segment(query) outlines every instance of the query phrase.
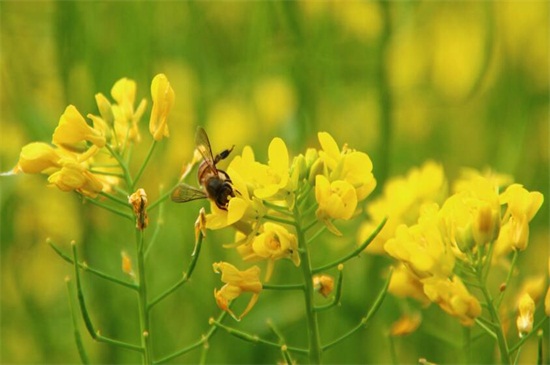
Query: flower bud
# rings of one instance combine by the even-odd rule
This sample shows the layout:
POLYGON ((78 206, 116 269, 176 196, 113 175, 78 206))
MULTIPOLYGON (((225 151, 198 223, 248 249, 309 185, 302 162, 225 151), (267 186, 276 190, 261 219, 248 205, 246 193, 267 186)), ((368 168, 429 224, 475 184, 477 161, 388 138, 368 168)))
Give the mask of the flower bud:
POLYGON ((143 230, 147 227, 149 222, 148 217, 146 210, 148 202, 146 193, 144 189, 140 188, 134 193, 129 197, 128 202, 132 205, 134 213, 136 217, 136 226, 139 230, 143 230))

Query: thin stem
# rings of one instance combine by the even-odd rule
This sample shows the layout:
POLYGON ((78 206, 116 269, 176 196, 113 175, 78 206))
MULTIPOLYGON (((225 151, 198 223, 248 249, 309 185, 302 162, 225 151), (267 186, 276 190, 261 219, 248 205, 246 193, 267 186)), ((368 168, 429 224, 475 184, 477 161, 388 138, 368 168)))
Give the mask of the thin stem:
POLYGON ((511 354, 515 351, 522 347, 525 342, 532 336, 535 335, 542 326, 545 325, 549 317, 545 316, 541 319, 541 321, 536 324, 533 328, 532 331, 527 334, 520 339, 515 345, 510 348, 508 353, 511 354))
POLYGON ((276 284, 271 284, 263 283, 262 285, 262 289, 265 290, 304 290, 305 288, 304 284, 280 284, 282 285, 276 284))
POLYGON ((205 345, 217 330, 218 328, 214 323, 219 323, 223 320, 227 313, 223 310, 216 320, 210 319, 210 328, 206 335, 201 336, 200 340, 198 340, 192 344, 181 349, 176 351, 173 353, 159 360, 154 362, 154 364, 161 364, 173 359, 193 350, 194 349, 199 347, 205 345))
POLYGON ((144 352, 144 348, 135 345, 105 337, 100 334, 99 330, 95 330, 87 310, 81 285, 81 280, 79 271, 77 263, 78 261, 77 255, 76 244, 72 241, 73 253, 73 263, 75 274, 77 289, 77 296, 81 313, 87 329, 91 337, 98 342, 102 342, 142 353, 144 352))
POLYGON ((131 207, 128 201, 117 197, 111 194, 106 193, 104 192, 100 192, 99 194, 104 197, 117 203, 121 204, 121 205, 130 209, 131 209, 131 207))
POLYGON ((268 201, 263 200, 262 202, 264 206, 286 216, 293 217, 292 211, 291 213, 286 206, 283 206, 272 203, 268 201))
POLYGON ((108 144, 105 145, 105 146, 112 156, 116 159, 123 171, 124 178, 127 186, 132 191, 133 183, 127 164, 126 163, 118 153, 108 144))
MULTIPOLYGON (((137 285, 133 283, 126 282, 111 276, 93 268, 92 268, 85 264, 77 261, 77 266, 82 269, 91 273, 99 277, 112 282, 119 285, 124 286, 133 290, 137 290, 137 285)), ((74 260, 66 254, 61 251, 61 249, 56 246, 51 239, 47 239, 47 242, 61 258, 70 263, 74 265, 74 260)))
POLYGON ((385 282, 383 287, 377 297, 369 311, 366 316, 361 319, 358 325, 354 327, 346 333, 329 343, 323 346, 323 351, 324 351, 336 345, 350 336, 368 324, 370 320, 379 309, 387 293, 390 281, 392 274, 392 270, 391 270, 385 282))
POLYGON ((139 229, 136 229, 136 234, 137 254, 139 278, 138 291, 138 301, 141 337, 141 341, 144 352, 144 364, 148 365, 152 363, 152 356, 151 337, 149 315, 149 311, 147 305, 147 289, 145 271, 144 242, 143 231, 139 229))
POLYGON ((269 318, 267 322, 268 325, 274 334, 278 337, 282 355, 285 360, 285 363, 289 365, 294 364, 295 362, 292 358, 292 357, 286 345, 286 341, 283 334, 282 333, 274 324, 269 318))
POLYGON ((496 324, 495 328, 495 332, 499 349, 501 356, 501 362, 504 364, 510 364, 510 359, 506 339, 498 313, 494 305, 493 300, 490 294, 485 285, 481 286, 481 291, 488 305, 488 310, 491 317, 491 321, 496 324))
POLYGON ((177 282, 165 291, 148 303, 148 311, 155 305, 172 293, 189 280, 196 266, 202 245, 203 237, 201 233, 198 240, 193 253, 187 272, 183 274, 182 278, 177 282))
POLYGON ((397 365, 399 364, 397 354, 395 347, 395 342, 394 335, 393 337, 390 333, 387 337, 388 337, 388 339, 390 350, 390 356, 393 365, 397 365))
POLYGON ((498 310, 503 299, 515 268, 519 254, 519 250, 514 250, 514 253, 512 259, 511 265, 504 283, 504 290, 501 291, 498 297, 495 302, 495 306, 498 310))
POLYGON ((67 277, 66 281, 67 287, 68 297, 72 320, 73 324, 74 334, 75 341, 81 362, 84 364, 89 364, 89 359, 83 344, 80 332, 78 325, 77 318, 73 302, 73 298, 72 291, 70 283, 70 279, 67 277))
MULTIPOLYGON (((151 249, 157 241, 157 238, 161 228, 164 224, 164 206, 162 203, 159 207, 159 212, 157 218, 157 223, 155 226, 155 228, 147 246, 144 253, 145 257, 146 259, 151 249)), ((162 189, 160 192, 162 196, 162 189)))
POLYGON ((119 210, 108 205, 102 203, 96 200, 86 196, 84 196, 84 199, 89 202, 95 205, 111 212, 115 214, 130 220, 133 222, 134 218, 131 214, 119 211, 119 210))
POLYGON ((264 218, 275 222, 287 225, 296 226, 296 222, 292 220, 287 219, 271 215, 264 215, 264 218))
POLYGON ((155 207, 163 202, 171 195, 173 190, 179 185, 180 181, 179 180, 177 184, 176 184, 170 189, 163 194, 155 201, 149 205, 148 210, 148 211, 152 211, 155 207))
POLYGON ((362 253, 365 248, 370 244, 383 228, 386 222, 387 222, 387 218, 384 218, 381 222, 377 227, 365 241, 365 242, 356 249, 343 257, 335 261, 314 269, 311 271, 315 274, 337 266, 362 253))
POLYGON ((326 225, 323 225, 319 230, 310 236, 307 240, 307 244, 309 244, 315 241, 319 235, 321 235, 326 229, 326 225))
POLYGON ((295 205, 294 212, 298 242, 298 245, 301 249, 300 253, 302 274, 305 285, 304 295, 305 299, 305 304, 306 316, 308 327, 309 361, 312 364, 321 364, 321 353, 322 351, 317 314, 315 310, 314 300, 313 273, 311 266, 307 243, 304 232, 300 225, 302 215, 301 215, 297 205, 295 205))
POLYGON ((141 177, 150 159, 157 144, 157 140, 153 140, 146 157, 143 162, 138 172, 135 177, 133 183, 131 191, 135 189, 137 183, 141 177))
MULTIPOLYGON (((256 344, 262 344, 281 349, 281 345, 278 343, 260 338, 256 335, 252 335, 248 333, 239 330, 222 324, 218 321, 212 320, 211 322, 217 327, 224 330, 229 334, 242 340, 256 344)), ((287 350, 292 352, 306 354, 310 351, 305 349, 293 347, 287 347, 287 350)))

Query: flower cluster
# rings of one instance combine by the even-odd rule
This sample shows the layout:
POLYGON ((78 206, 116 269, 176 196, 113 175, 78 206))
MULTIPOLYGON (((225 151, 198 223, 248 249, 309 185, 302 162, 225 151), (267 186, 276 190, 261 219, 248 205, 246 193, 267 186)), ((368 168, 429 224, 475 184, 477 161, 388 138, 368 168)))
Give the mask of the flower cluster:
MULTIPOLYGON (((244 261, 265 261, 267 266, 264 275, 264 282, 270 281, 275 263, 282 259, 289 259, 297 268, 301 263, 300 249, 304 242, 299 242, 297 230, 305 231, 318 222, 336 235, 341 235, 334 222, 338 220, 348 220, 355 216, 359 205, 374 189, 376 182, 372 173, 372 163, 367 154, 352 149, 344 145, 341 149, 328 133, 322 132, 317 135, 322 148, 318 149, 309 148, 306 152, 291 159, 286 145, 282 139, 274 137, 268 148, 268 160, 267 165, 256 160, 252 148, 245 146, 241 154, 233 158, 226 171, 231 178, 235 196, 230 199, 226 211, 211 202, 211 213, 206 216, 206 228, 211 229, 219 229, 230 226, 236 229, 235 243, 226 246, 235 247, 244 261), (309 227, 303 227, 303 217, 313 215, 312 222, 309 227)), ((221 290, 216 292, 216 299, 221 308, 227 308, 225 303, 235 298, 236 291, 221 290)))
MULTIPOLYGON (((122 171, 114 153, 123 155, 129 144, 141 141, 138 124, 146 108, 146 100, 142 99, 136 109, 134 106, 136 98, 136 84, 133 80, 122 78, 116 82, 111 90, 113 104, 100 92, 95 97, 100 116, 88 114, 89 124, 74 105, 69 105, 61 116, 52 137, 52 144, 40 142, 32 142, 23 147, 17 164, 11 173, 47 174, 49 183, 63 191, 75 191, 85 196, 96 197, 101 191, 109 191, 113 186, 118 184, 122 171)), ((151 88, 153 99, 153 111, 151 115, 150 126, 151 132, 156 140, 168 135, 168 129, 166 125, 166 116, 174 101, 174 94, 164 74, 159 74, 153 80, 151 88)))
POLYGON ((367 210, 375 216, 385 211, 389 215, 387 231, 377 239, 387 254, 400 262, 392 279, 389 290, 397 296, 414 298, 424 304, 435 302, 446 312, 459 318, 463 325, 471 325, 482 312, 479 300, 469 292, 463 281, 464 277, 475 277, 486 270, 486 266, 513 250, 522 250, 526 248, 529 229, 528 224, 541 206, 544 197, 538 192, 530 192, 518 184, 513 184, 500 191, 510 180, 501 175, 473 173, 470 169, 454 186, 453 194, 442 202, 445 180, 442 171, 431 161, 420 170, 413 170, 405 179, 399 178, 389 182, 385 189, 385 194, 367 210), (421 189, 399 189, 398 187, 415 186, 417 181, 428 180, 429 175, 438 177, 421 189), (413 205, 418 213, 407 211, 413 205), (418 218, 411 222, 411 216, 418 218), (396 226, 396 222, 403 222, 396 226))

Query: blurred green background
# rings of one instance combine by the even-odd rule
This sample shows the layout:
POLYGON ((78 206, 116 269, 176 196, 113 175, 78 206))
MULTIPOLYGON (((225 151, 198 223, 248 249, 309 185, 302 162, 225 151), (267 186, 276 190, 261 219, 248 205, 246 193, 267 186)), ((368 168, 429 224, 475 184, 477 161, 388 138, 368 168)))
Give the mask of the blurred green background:
MULTIPOLYGON (((123 76, 138 81, 137 97, 150 99, 149 86, 153 75, 165 72, 177 96, 169 121, 171 137, 160 144, 142 182, 152 201, 158 194, 159 184, 173 186, 184 164, 192 156, 195 126, 206 126, 215 152, 235 144, 237 154, 246 143, 253 147, 259 160, 265 161, 269 140, 280 135, 295 155, 316 144, 317 130, 329 131, 337 141, 368 153, 373 160, 379 195, 383 181, 431 158, 442 163, 450 180, 456 177, 461 167, 492 168, 512 175, 529 190, 539 190, 549 199, 549 2, 430 2, 305 1, 293 2, 211 1, 77 2, 67 1, 1 1, 0 6, 1 118, 0 171, 8 171, 16 164, 21 146, 32 141, 48 141, 66 105, 73 104, 84 114, 96 112, 94 93, 109 95, 113 83, 123 76)), ((49 236, 67 251, 71 240, 76 240, 88 264, 122 277, 119 251, 135 252, 132 227, 71 195, 46 187, 44 176, 19 176, 1 179, 1 320, 0 363, 74 363, 78 361, 64 279, 73 268, 54 254, 44 240, 49 236)), ((231 229, 209 234, 192 281, 156 307, 151 320, 156 359, 196 340, 208 329, 207 318, 218 313, 211 291, 222 284, 210 268, 213 261, 230 260, 242 268, 249 266, 220 245, 232 240, 231 229)), ((178 279, 189 261, 193 239, 192 224, 203 201, 182 205, 164 204, 164 225, 148 262, 149 289, 153 297, 178 279)), ((321 315, 322 337, 328 341, 358 323, 381 284, 385 260, 364 255, 347 266, 342 306, 321 315)), ((84 274, 86 296, 96 326, 112 337, 138 342, 136 295, 84 274)), ((437 337, 443 331, 460 343, 461 327, 433 305, 424 312, 424 322, 417 332, 395 342, 400 361, 414 363, 421 357, 440 363, 456 362, 460 350, 437 337)), ((326 363, 386 363, 390 361, 386 331, 399 315, 397 299, 389 297, 371 326, 323 355, 326 363)), ((300 293, 264 292, 255 308, 241 323, 228 322, 266 337, 272 337, 264 319, 271 317, 293 345, 306 346, 300 293)), ((275 363, 280 357, 278 350, 248 344, 221 332, 211 339, 208 363, 275 363)), ((546 201, 532 224, 530 247, 520 260, 518 282, 534 274, 547 274, 549 209, 546 201)), ((92 342, 79 321, 91 360, 101 363, 134 363, 140 360, 134 353, 92 342)), ((319 262, 354 245, 358 221, 344 226, 345 238, 318 255, 319 262)), ((141 122, 143 143, 135 152, 135 169, 149 148, 148 112, 141 122)), ((491 340, 478 341, 479 364, 492 362, 491 340)), ((199 362, 200 350, 172 360, 174 364, 199 362)), ((274 282, 298 279, 275 273, 274 282)), ((286 261, 275 268, 291 271, 286 261)), ((534 353, 533 343, 523 352, 534 353)))

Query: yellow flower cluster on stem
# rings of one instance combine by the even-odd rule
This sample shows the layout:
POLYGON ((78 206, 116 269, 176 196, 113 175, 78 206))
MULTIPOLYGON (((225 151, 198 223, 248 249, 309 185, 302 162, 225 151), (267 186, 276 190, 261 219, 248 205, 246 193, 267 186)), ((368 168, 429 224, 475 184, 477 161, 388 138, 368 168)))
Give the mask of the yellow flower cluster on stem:
MULTIPOLYGON (((236 230, 234 242, 225 246, 235 249, 244 261, 264 262, 263 270, 257 265, 241 272, 229 263, 216 263, 214 269, 222 273, 222 281, 226 284, 220 289, 215 291, 215 297, 219 307, 240 320, 258 301, 262 290, 288 288, 268 283, 277 270, 277 261, 288 260, 296 267, 300 268, 303 280, 303 285, 289 287, 303 290, 306 319, 308 330, 308 350, 310 362, 319 364, 323 346, 321 341, 317 317, 316 292, 328 298, 333 291, 340 295, 341 273, 335 289, 334 279, 312 265, 311 256, 315 254, 315 239, 326 230, 340 237, 341 233, 337 227, 338 221, 351 219, 357 216, 359 204, 367 198, 377 185, 372 172, 373 166, 368 155, 345 146, 340 148, 330 134, 321 131, 318 135, 320 149, 311 148, 291 159, 286 145, 282 139, 274 138, 268 146, 268 160, 266 164, 257 161, 252 148, 245 146, 241 154, 234 157, 225 170, 230 177, 235 194, 230 198, 226 209, 219 208, 215 202, 211 202, 211 212, 206 215, 206 228, 215 230, 231 226, 236 230), (244 292, 252 292, 253 296, 243 313, 236 317, 228 305, 244 292), (262 284, 258 280, 260 270, 264 271, 262 284), (223 277, 224 272, 232 272, 232 278, 223 277)), ((321 268, 334 268, 360 252, 356 252, 321 268)), ((335 300, 322 308, 337 304, 335 300)))
MULTIPOLYGON (((411 297, 425 305, 430 302, 436 303, 447 313, 458 318, 463 326, 478 324, 496 338, 503 364, 510 362, 510 350, 499 312, 503 291, 496 297, 487 287, 487 280, 492 267, 502 260, 509 252, 514 252, 512 263, 508 265, 509 274, 503 286, 504 290, 512 276, 518 253, 527 247, 529 232, 529 223, 542 205, 543 197, 541 193, 528 191, 520 184, 510 184, 510 178, 492 173, 479 174, 469 170, 465 172, 464 177, 455 184, 454 192, 444 200, 444 175, 431 162, 419 170, 414 170, 405 178, 396 178, 389 181, 383 197, 375 201, 368 211, 374 216, 382 212, 388 212, 389 229, 378 237, 386 253, 397 260, 399 264, 390 284, 390 292, 400 297, 411 297), (437 176, 431 186, 422 190, 414 188, 415 181, 421 181, 423 176, 437 176), (485 314, 481 303, 485 304, 487 310, 485 314), (399 226, 394 222, 403 222, 399 226)), ((520 333, 528 333, 533 324, 532 311, 533 307, 525 296, 520 303, 517 324, 520 333)))

